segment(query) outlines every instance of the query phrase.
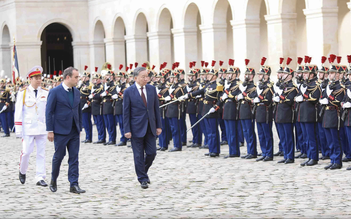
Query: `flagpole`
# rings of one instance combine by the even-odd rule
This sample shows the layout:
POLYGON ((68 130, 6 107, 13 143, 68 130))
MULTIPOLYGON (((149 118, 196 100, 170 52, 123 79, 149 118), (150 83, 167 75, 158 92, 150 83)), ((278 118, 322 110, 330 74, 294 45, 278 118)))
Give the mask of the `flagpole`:
POLYGON ((51 65, 50 59, 50 55, 49 57, 49 61, 48 59, 49 65, 49 73, 51 76, 51 67, 50 63, 51 65))

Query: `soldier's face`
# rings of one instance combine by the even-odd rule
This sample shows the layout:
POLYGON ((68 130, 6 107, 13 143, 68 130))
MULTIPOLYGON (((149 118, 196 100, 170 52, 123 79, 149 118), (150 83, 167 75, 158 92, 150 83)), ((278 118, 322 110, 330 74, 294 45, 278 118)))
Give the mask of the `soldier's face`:
POLYGON ((318 74, 318 78, 322 80, 324 79, 324 73, 320 72, 318 74))
POLYGON ((264 75, 264 81, 268 81, 269 77, 269 75, 264 75))
POLYGON ((32 86, 32 87, 36 89, 37 88, 40 86, 42 81, 41 80, 41 76, 39 75, 35 75, 37 76, 30 77, 30 83, 32 86))
POLYGON ((259 81, 263 81, 264 75, 263 74, 259 74, 258 77, 259 81))
POLYGON ((329 80, 333 81, 334 80, 338 80, 337 76, 336 78, 336 73, 334 72, 330 72, 329 75, 329 80))
POLYGON ((347 75, 349 80, 351 81, 351 74, 349 74, 347 75))
POLYGON ((184 78, 184 74, 180 74, 180 76, 179 76, 182 81, 184 78))
POLYGON ((309 72, 304 72, 303 75, 303 79, 305 80, 309 79, 309 72))

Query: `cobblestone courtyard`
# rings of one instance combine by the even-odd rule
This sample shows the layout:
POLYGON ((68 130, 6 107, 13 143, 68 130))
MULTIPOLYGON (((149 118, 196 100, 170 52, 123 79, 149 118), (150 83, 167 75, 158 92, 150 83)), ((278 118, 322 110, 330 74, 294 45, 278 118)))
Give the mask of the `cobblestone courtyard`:
MULTIPOLYGON (((0 218, 114 218, 118 217, 129 218, 230 218, 234 217, 273 218, 281 217, 294 218, 316 218, 351 217, 351 191, 350 178, 351 172, 346 171, 347 162, 341 170, 327 171, 322 168, 330 161, 320 161, 318 165, 313 167, 300 167, 301 159, 297 159, 294 164, 276 164, 280 158, 275 157, 275 162, 258 162, 239 158, 223 159, 224 155, 228 154, 228 146, 221 146, 221 156, 217 158, 204 157, 207 150, 184 147, 182 152, 158 152, 156 159, 149 172, 151 183, 149 189, 143 190, 137 181, 134 169, 133 156, 131 148, 88 144, 81 144, 80 153, 80 186, 88 192, 80 195, 69 193, 69 184, 67 178, 67 155, 64 160, 58 182, 58 191, 53 193, 47 188, 35 186, 35 150, 32 154, 28 171, 26 184, 22 185, 18 179, 18 167, 21 148, 21 140, 15 138, 13 133, 10 138, 0 138, 1 151, 0 168, 0 218)), ((47 143, 46 162, 47 182, 50 183, 51 161, 54 150, 53 143, 47 143)), ((246 146, 241 148, 242 154, 246 154, 246 146)), ((80 137, 84 138, 84 131, 80 137)), ((189 141, 192 134, 188 134, 189 141)), ((275 133, 275 147, 277 142, 275 133)))

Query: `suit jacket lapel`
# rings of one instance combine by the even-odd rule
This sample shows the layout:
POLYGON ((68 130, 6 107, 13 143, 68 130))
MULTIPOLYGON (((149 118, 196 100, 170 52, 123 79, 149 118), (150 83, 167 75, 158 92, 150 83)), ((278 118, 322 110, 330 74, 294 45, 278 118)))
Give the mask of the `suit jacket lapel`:
POLYGON ((134 93, 136 97, 139 101, 142 106, 145 107, 144 103, 140 94, 136 85, 134 83, 133 87, 134 85, 134 93))
POLYGON ((150 87, 146 85, 145 88, 146 86, 147 96, 147 105, 148 109, 150 105, 151 107, 151 101, 152 99, 151 94, 152 96, 150 87))

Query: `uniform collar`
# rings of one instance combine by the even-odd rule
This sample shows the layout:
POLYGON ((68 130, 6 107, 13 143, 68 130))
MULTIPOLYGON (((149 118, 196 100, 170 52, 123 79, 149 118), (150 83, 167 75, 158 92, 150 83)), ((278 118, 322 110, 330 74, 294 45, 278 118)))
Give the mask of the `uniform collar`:
MULTIPOLYGON (((35 89, 30 85, 29 84, 28 89, 32 92, 34 92, 35 89)), ((40 85, 39 87, 35 90, 40 90, 40 85)))

